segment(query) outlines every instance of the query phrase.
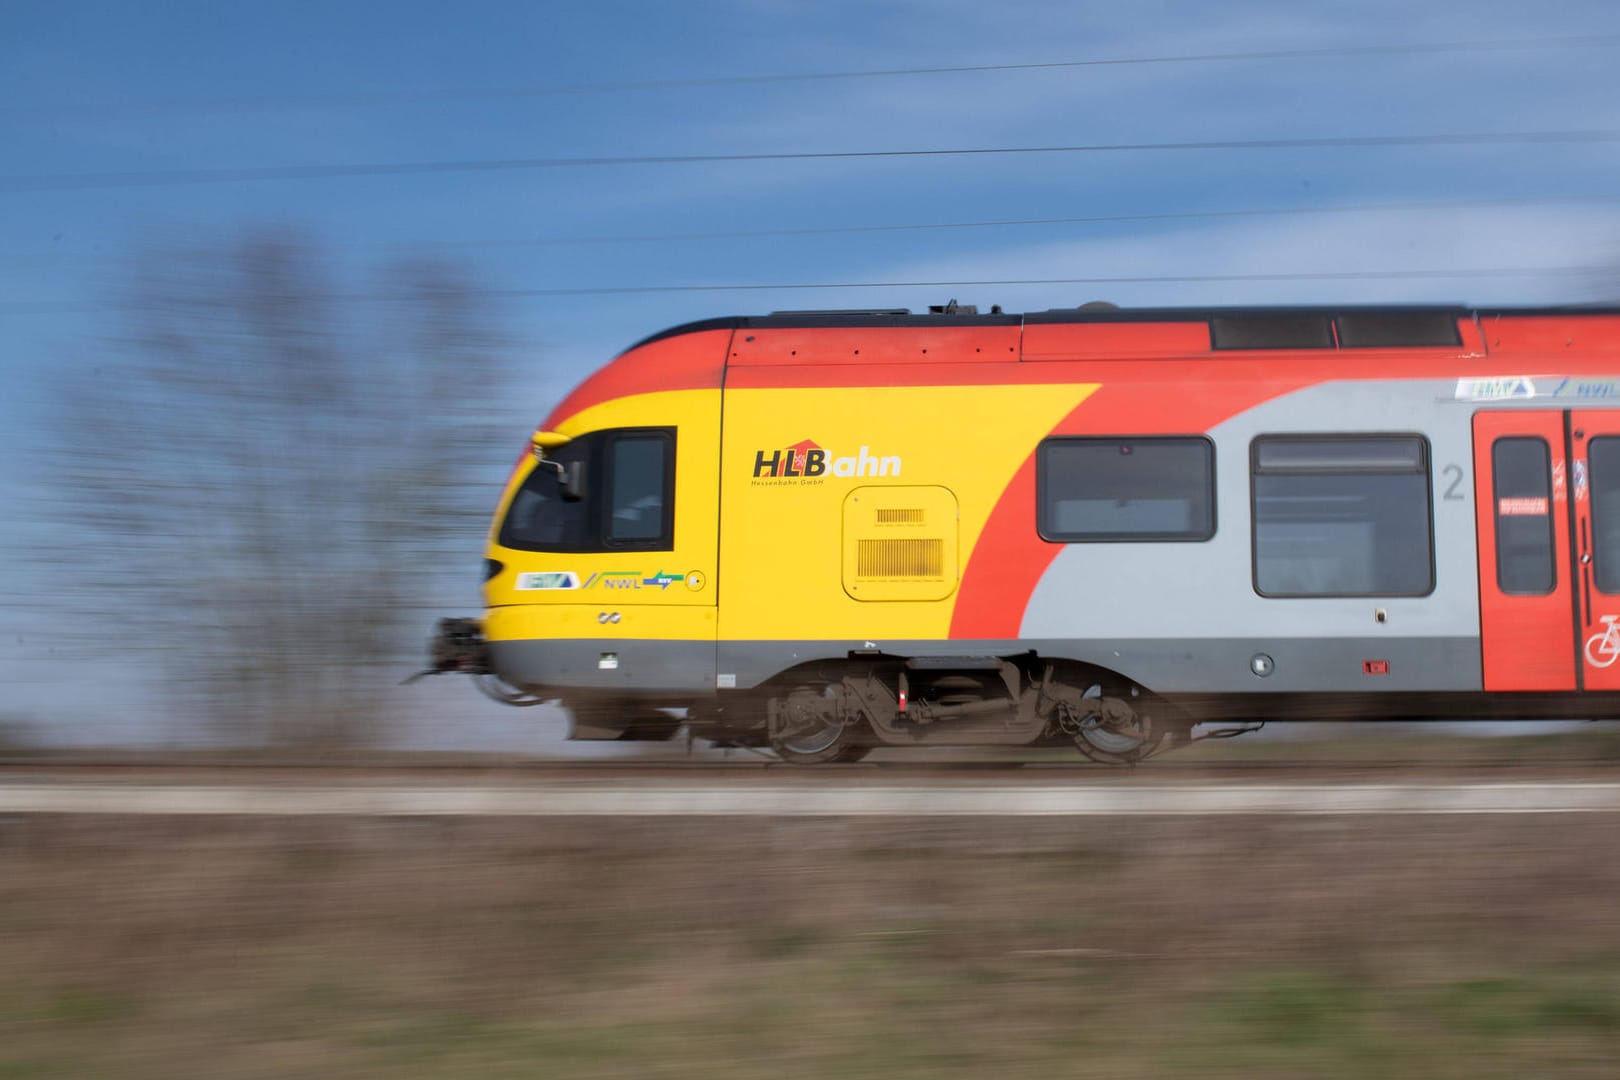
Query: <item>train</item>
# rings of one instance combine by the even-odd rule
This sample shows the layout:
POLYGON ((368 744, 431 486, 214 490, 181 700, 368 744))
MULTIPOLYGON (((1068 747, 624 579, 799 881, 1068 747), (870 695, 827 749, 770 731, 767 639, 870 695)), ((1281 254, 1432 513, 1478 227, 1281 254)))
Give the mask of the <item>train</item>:
POLYGON ((441 621, 429 670, 466 672, 508 704, 561 703, 578 740, 665 740, 678 732, 807 764, 855 761, 877 747, 1069 746, 1100 762, 1128 764, 1203 736, 1236 734, 1276 720, 1616 718, 1620 703, 1620 310, 1377 306, 1124 309, 1105 304, 1018 314, 950 302, 918 315, 905 310, 784 312, 694 322, 647 337, 583 380, 536 429, 502 492, 487 542, 482 618, 441 621))

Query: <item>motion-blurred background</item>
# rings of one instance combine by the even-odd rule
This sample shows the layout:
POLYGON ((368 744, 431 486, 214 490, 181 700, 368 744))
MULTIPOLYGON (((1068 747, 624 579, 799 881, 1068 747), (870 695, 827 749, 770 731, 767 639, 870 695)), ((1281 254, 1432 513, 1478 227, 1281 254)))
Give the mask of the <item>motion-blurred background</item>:
POLYGON ((638 338, 684 320, 787 308, 924 308, 953 299, 1020 312, 1103 299, 1126 305, 1329 302, 1565 303, 1619 298, 1620 18, 1611 5, 1164 3, 1122 5, 815 2, 358 4, 66 3, 0 7, 0 545, 1 739, 49 744, 363 746, 546 750, 563 734, 552 710, 500 711, 453 679, 402 689, 436 615, 475 613, 483 531, 509 464, 538 418, 589 371, 638 338))
MULTIPOLYGON (((0 1077, 1161 1077, 1612 1077, 1620 1050, 1620 868, 1611 813, 964 817, 551 817, 134 813, 143 791, 264 788, 285 807, 309 790, 457 788, 476 807, 481 783, 535 794, 611 781, 624 801, 682 770, 688 784, 782 793, 829 779, 785 770, 483 764, 479 770, 176 768, 166 752, 99 774, 69 753, 18 766, 10 747, 266 748, 295 762, 385 748, 554 752, 565 730, 555 709, 502 710, 457 678, 405 686, 438 615, 475 613, 487 516, 533 425, 579 380, 636 339, 688 320, 782 309, 1072 306, 1412 302, 1526 305, 1620 301, 1620 8, 1608 2, 1148 0, 1114 4, 713 0, 707 3, 0 0, 0 755, 0 1069, 0 1077), (37 813, 40 790, 78 808, 37 813)), ((1386 784, 1604 788, 1620 749, 1612 742, 1510 755, 1478 740, 1436 763, 1334 758, 1325 749, 1179 772, 929 770, 832 774, 831 785, 913 784, 947 811, 953 785, 1177 786, 1196 776, 1220 795, 1386 784)))

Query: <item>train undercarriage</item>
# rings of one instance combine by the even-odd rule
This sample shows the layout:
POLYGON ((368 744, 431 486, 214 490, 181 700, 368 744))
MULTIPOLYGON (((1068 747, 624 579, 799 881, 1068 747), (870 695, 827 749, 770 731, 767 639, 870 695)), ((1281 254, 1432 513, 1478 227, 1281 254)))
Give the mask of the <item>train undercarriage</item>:
MULTIPOLYGON (((572 713, 573 739, 657 742, 671 738, 684 726, 690 735, 719 745, 772 751, 785 762, 808 764, 856 762, 878 747, 1072 746, 1093 761, 1126 766, 1192 741, 1194 721, 1170 704, 1112 672, 1072 662, 1046 660, 1031 653, 1009 657, 863 655, 800 666, 753 690, 730 692, 696 702, 660 703, 654 699, 590 693, 552 695, 541 688, 514 688, 499 680, 475 620, 443 620, 432 646, 429 673, 458 672, 474 675, 487 695, 507 705, 533 705, 558 700, 572 713)), ((1241 725, 1215 734, 1236 734, 1258 725, 1241 725)))
POLYGON ((888 658, 822 664, 796 670, 753 693, 698 708, 691 719, 693 733, 723 743, 768 747, 784 760, 800 764, 855 761, 878 746, 1003 746, 1072 745, 1094 761, 1128 765, 1187 741, 1191 730, 1139 687, 1085 669, 1042 663, 1035 658, 953 657, 888 658))
POLYGON ((1072 747, 1099 764, 1131 765, 1189 743, 1253 732, 1269 722, 1620 720, 1620 693, 1495 694, 1478 692, 1326 693, 1321 692, 1160 694, 1114 671, 1080 662, 1025 653, 1007 656, 902 656, 858 653, 800 665, 755 688, 697 698, 509 684, 498 675, 477 619, 443 619, 431 646, 430 666, 418 675, 459 672, 473 676, 480 691, 507 705, 561 704, 571 715, 574 740, 638 742, 667 741, 682 731, 722 747, 742 747, 801 765, 856 762, 878 747, 1072 747))

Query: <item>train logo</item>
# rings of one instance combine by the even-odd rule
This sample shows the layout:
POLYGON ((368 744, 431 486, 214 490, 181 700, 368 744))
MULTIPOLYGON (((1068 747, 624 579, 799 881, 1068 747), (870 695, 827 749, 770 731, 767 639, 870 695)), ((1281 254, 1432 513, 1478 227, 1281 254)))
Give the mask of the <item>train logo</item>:
POLYGON ((874 455, 868 446, 861 445, 856 455, 832 456, 829 451, 812 440, 805 439, 782 449, 761 449, 754 451, 753 478, 817 478, 830 474, 835 477, 899 477, 904 463, 899 455, 874 455))
POLYGON ((515 588, 520 591, 563 590, 574 590, 580 588, 580 583, 576 574, 570 571, 523 572, 516 577, 515 588))
POLYGON ((611 590, 631 590, 652 589, 667 590, 670 585, 684 580, 689 588, 695 590, 702 588, 702 574, 694 571, 690 574, 671 573, 660 569, 651 576, 644 576, 641 570, 617 571, 606 571, 594 573, 587 579, 582 587, 588 589, 597 586, 611 590))

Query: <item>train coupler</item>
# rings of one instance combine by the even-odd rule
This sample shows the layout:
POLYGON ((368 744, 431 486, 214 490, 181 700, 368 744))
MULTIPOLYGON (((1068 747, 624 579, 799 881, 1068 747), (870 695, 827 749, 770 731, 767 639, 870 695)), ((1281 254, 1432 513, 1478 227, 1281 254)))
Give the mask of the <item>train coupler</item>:
POLYGON ((426 676, 445 673, 461 673, 473 675, 485 675, 493 672, 488 653, 487 643, 482 634, 480 621, 470 618, 441 618, 429 645, 429 666, 403 681, 408 684, 426 676))

